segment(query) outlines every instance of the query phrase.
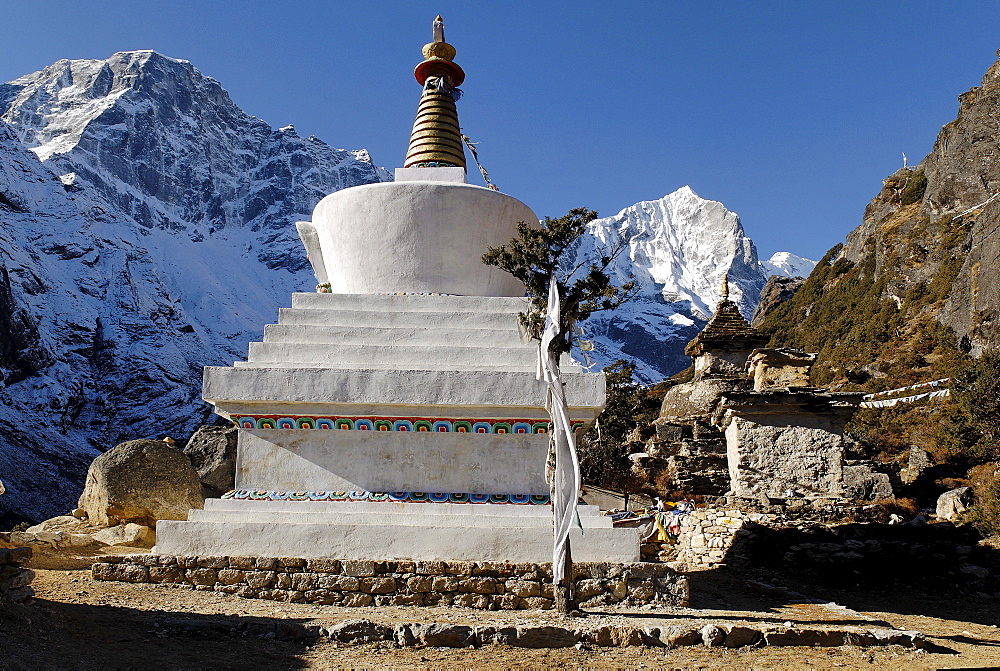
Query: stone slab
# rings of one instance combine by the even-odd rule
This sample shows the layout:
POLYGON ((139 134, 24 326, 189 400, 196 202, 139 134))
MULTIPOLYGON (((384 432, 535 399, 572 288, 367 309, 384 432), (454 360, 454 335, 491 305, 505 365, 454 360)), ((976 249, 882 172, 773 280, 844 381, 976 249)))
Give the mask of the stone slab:
POLYGON ((498 297, 467 295, 448 296, 434 295, 362 293, 310 293, 298 292, 292 294, 292 309, 356 310, 404 312, 463 312, 479 314, 488 313, 502 313, 514 315, 528 307, 528 300, 522 296, 516 297, 498 297))
POLYGON ((477 370, 482 366, 499 367, 531 367, 536 365, 538 348, 528 345, 506 346, 483 346, 487 343, 476 343, 470 346, 458 346, 441 343, 421 345, 412 343, 390 344, 376 344, 379 340, 362 344, 318 343, 311 340, 304 342, 254 342, 249 345, 249 362, 257 366, 273 363, 306 365, 335 368, 344 365, 352 365, 380 368, 390 367, 401 370, 421 370, 424 366, 449 367, 453 370, 477 370))
POLYGON ((467 328, 456 329, 440 324, 414 327, 410 326, 312 325, 269 324, 264 327, 264 343, 271 343, 346 345, 362 345, 375 343, 386 345, 479 347, 483 348, 508 347, 530 348, 534 355, 537 351, 537 345, 523 343, 516 328, 501 329, 467 328))
POLYGON ((420 328, 425 327, 444 328, 452 330, 475 329, 504 330, 517 330, 517 314, 521 308, 511 311, 491 312, 450 311, 446 313, 428 310, 400 310, 300 308, 279 308, 278 323, 284 325, 306 325, 405 328, 420 328))
MULTIPOLYGON (((342 370, 327 368, 300 367, 283 369, 256 368, 205 367, 204 373, 203 398, 226 412, 227 401, 243 404, 299 403, 446 406, 511 406, 544 408, 545 386, 536 379, 534 371, 498 371, 342 370)), ((603 406, 605 397, 605 375, 578 372, 563 374, 572 419, 593 419, 603 406)), ((430 407, 429 413, 438 411, 430 407)))
MULTIPOLYGON (((298 524, 259 522, 245 522, 163 521, 158 524, 156 553, 178 555, 253 556, 321 558, 327 557, 351 560, 429 560, 539 562, 552 561, 552 529, 542 527, 519 527, 501 528, 463 527, 452 524, 416 526, 394 524, 390 515, 380 525, 320 524, 298 524)), ((633 562, 640 560, 637 529, 599 528, 582 530, 575 528, 570 532, 574 561, 596 561, 633 562)))
MULTIPOLYGON (((514 505, 398 502, 374 501, 283 501, 210 498, 205 501, 205 511, 238 511, 256 515, 256 511, 277 512, 336 513, 342 511, 356 510, 386 515, 387 511, 394 516, 433 514, 439 516, 454 516, 464 519, 476 516, 500 517, 505 516, 522 518, 537 517, 552 522, 552 509, 550 505, 514 505)), ((610 520, 610 518, 602 515, 598 507, 590 505, 577 505, 577 511, 584 525, 596 525, 591 519, 610 520)))

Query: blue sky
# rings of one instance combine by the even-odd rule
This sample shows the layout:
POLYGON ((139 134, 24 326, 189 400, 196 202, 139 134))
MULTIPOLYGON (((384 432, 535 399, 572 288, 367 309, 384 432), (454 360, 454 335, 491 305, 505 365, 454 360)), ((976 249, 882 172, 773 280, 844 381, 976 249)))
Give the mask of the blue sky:
POLYGON ((572 207, 587 206, 607 216, 637 201, 656 199, 684 185, 738 213, 763 258, 783 249, 816 259, 860 223, 864 207, 879 190, 881 179, 902 165, 901 151, 914 163, 930 151, 939 128, 956 117, 958 94, 978 84, 1000 48, 1000 2, 670 2, 566 2, 382 0, 378 2, 258 2, 75 0, 0 0, 4 26, 0 49, 0 81, 6 81, 62 58, 104 58, 119 50, 148 49, 191 61, 200 71, 219 80, 240 107, 276 126, 290 124, 337 147, 369 149, 378 164, 391 168, 401 165, 420 89, 411 75, 436 13, 444 15, 447 36, 468 76, 458 111, 466 133, 479 142, 480 158, 500 188, 529 204, 540 215, 560 216, 572 207))

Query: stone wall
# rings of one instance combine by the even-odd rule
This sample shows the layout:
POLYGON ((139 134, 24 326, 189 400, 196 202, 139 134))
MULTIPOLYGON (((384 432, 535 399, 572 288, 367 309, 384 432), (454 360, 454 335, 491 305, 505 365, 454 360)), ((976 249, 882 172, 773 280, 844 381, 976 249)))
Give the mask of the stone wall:
POLYGON ((722 510, 711 508, 695 509, 691 514, 683 518, 680 535, 677 540, 676 566, 683 566, 684 570, 702 570, 715 568, 728 562, 729 556, 739 532, 749 521, 763 525, 774 521, 774 516, 756 512, 747 512, 737 509, 722 510))
POLYGON ((33 554, 29 547, 19 547, 11 549, 0 549, 0 602, 6 602, 21 603, 31 598, 34 592, 30 585, 34 577, 34 572, 24 567, 33 554))
MULTIPOLYGON (((184 557, 164 555, 103 556, 92 568, 92 575, 97 580, 184 585, 198 590, 223 592, 249 598, 346 606, 417 605, 449 605, 492 610, 540 609, 553 608, 550 564, 485 562, 387 561, 244 557, 184 557)), ((685 607, 690 599, 687 579, 663 563, 574 563, 574 575, 579 606, 590 607, 617 604, 630 606, 653 603, 685 607)))

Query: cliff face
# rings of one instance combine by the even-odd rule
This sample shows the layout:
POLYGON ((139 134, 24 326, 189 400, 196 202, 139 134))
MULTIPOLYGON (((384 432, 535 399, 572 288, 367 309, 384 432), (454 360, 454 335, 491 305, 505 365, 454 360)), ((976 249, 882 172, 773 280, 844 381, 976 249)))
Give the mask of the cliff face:
POLYGON ((996 270, 1000 261, 1000 115, 1000 61, 989 69, 981 85, 959 96, 958 118, 941 129, 932 152, 915 167, 899 170, 885 179, 881 190, 866 208, 862 225, 850 233, 845 244, 830 251, 797 294, 768 315, 761 328, 774 335, 776 344, 799 345, 821 353, 814 382, 863 382, 874 376, 903 380, 946 372, 950 353, 956 349, 976 355, 1000 344, 1000 273, 996 270))
POLYGON ((344 187, 388 179, 363 150, 348 151, 297 136, 291 128, 275 129, 237 108, 219 84, 184 62, 147 52, 121 52, 104 61, 63 61, 0 86, 0 472, 7 490, 0 500, 0 528, 65 512, 78 498, 87 466, 98 453, 126 439, 170 434, 181 437, 212 416, 200 397, 202 366, 227 364, 246 355, 246 346, 296 290, 311 290, 316 284, 295 233, 294 220, 307 218, 320 197, 344 187))

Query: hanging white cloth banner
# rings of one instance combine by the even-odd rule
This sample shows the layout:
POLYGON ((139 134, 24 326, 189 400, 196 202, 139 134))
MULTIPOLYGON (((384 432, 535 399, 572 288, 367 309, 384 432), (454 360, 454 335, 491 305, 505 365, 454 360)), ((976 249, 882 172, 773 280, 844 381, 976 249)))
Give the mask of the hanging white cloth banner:
POLYGON ((548 305, 543 333, 539 345, 537 379, 546 382, 548 389, 546 403, 552 423, 551 443, 555 464, 555 469, 551 484, 554 521, 553 569, 553 583, 557 584, 566 577, 564 572, 570 532, 576 510, 581 481, 580 471, 564 388, 561 380, 558 358, 550 350, 550 345, 560 332, 560 302, 557 283, 554 277, 550 280, 548 305))

